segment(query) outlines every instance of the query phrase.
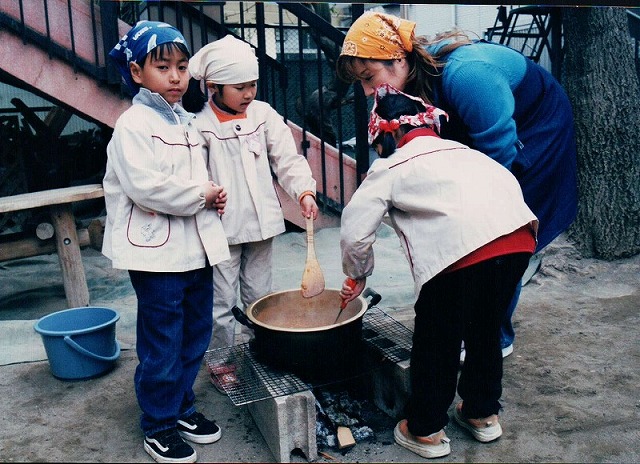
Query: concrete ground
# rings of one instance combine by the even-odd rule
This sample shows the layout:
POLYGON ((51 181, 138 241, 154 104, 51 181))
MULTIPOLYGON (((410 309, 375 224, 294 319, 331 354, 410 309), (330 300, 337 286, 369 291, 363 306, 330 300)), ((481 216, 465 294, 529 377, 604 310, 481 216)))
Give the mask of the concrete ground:
MULTIPOLYGON (((453 453, 435 461, 450 462, 640 462, 639 399, 640 371, 640 256, 613 262, 583 259, 562 236, 545 250, 541 269, 524 288, 514 320, 516 328, 515 352, 505 360, 501 421, 505 434, 495 443, 479 444, 452 421, 447 428, 453 453)), ((39 335, 32 328, 39 317, 66 308, 56 255, 0 263, 0 415, 3 424, 0 436, 0 462, 153 462, 144 451, 138 423, 139 412, 133 389, 133 375, 137 361, 135 351, 135 298, 125 273, 110 269, 110 262, 91 249, 82 251, 93 305, 105 305, 120 311, 116 335, 123 349, 114 370, 96 379, 68 382, 53 378, 39 335)), ((194 445, 201 462, 276 462, 246 405, 236 406, 211 385, 204 367, 195 385, 200 410, 217 421, 224 433, 220 441, 211 445, 194 445)), ((367 284, 383 296, 378 306, 411 329, 412 323, 413 286, 408 268, 392 230, 383 225, 375 245, 376 269, 367 284)), ((346 450, 320 446, 317 462, 418 462, 426 460, 393 443, 394 420, 367 403, 365 416, 375 435, 346 450)), ((289 232, 275 239, 274 290, 298 288, 304 266, 306 245, 304 233, 289 232)), ((343 278, 340 265, 338 228, 316 230, 316 254, 324 272, 327 288, 338 288, 343 278)), ((291 462, 307 462, 305 455, 295 452, 290 455, 291 462)))

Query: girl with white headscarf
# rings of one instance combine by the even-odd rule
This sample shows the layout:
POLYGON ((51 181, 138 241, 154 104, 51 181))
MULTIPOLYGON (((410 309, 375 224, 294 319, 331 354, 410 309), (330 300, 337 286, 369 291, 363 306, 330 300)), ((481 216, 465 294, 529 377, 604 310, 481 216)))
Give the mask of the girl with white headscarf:
POLYGON ((255 100, 259 73, 258 60, 251 45, 228 35, 201 48, 190 60, 189 67, 192 76, 208 89, 210 97, 201 109, 193 108, 197 113, 195 122, 205 139, 209 150, 209 169, 213 180, 224 185, 228 193, 228 199, 222 219, 232 258, 214 267, 214 325, 212 347, 217 348, 234 344, 235 320, 231 310, 236 304, 239 288, 241 301, 245 308, 255 300, 272 292, 272 238, 285 231, 284 217, 274 183, 277 182, 284 191, 300 204, 303 217, 317 219, 318 209, 315 200, 316 184, 307 161, 299 152, 290 129, 279 114, 268 103, 255 100))

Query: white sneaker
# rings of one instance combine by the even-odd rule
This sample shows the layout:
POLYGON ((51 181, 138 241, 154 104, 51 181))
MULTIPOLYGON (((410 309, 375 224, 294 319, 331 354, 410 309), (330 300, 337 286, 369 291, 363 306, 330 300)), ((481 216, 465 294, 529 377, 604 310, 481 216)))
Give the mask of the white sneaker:
POLYGON ((397 444, 425 458, 429 459, 443 457, 451 453, 450 445, 450 441, 443 430, 419 439, 411 434, 407 429, 406 418, 399 422, 394 429, 394 439, 397 444))
POLYGON ((502 348, 502 357, 505 358, 512 354, 513 352, 513 344, 512 344, 502 348))
POLYGON ((480 420, 472 420, 479 425, 472 424, 470 420, 464 417, 461 411, 462 407, 462 401, 455 406, 453 414, 455 421, 462 427, 469 431, 475 439, 481 442, 486 443, 496 440, 502 435, 502 429, 500 424, 498 421, 498 415, 494 415, 480 420))

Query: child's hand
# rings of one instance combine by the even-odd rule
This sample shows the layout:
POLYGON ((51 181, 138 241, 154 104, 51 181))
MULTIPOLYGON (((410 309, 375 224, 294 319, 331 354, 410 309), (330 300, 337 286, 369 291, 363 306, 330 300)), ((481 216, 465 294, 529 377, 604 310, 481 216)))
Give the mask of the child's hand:
POLYGON ((310 218, 317 219, 318 213, 318 207, 314 198, 312 195, 305 195, 300 201, 302 215, 306 218, 310 218))
POLYGON ((366 277, 358 279, 346 278, 343 283, 340 291, 340 295, 342 299, 345 304, 351 301, 356 298, 361 294, 364 289, 366 285, 366 277))
POLYGON ((222 189, 218 195, 213 205, 217 210, 217 211, 220 216, 224 213, 224 209, 226 205, 227 199, 227 193, 222 186, 222 189))
POLYGON ((227 194, 222 186, 218 185, 211 181, 210 181, 205 184, 201 187, 204 193, 204 207, 208 209, 214 208, 218 209, 218 214, 222 214, 220 210, 221 208, 224 213, 224 206, 227 201, 227 194))

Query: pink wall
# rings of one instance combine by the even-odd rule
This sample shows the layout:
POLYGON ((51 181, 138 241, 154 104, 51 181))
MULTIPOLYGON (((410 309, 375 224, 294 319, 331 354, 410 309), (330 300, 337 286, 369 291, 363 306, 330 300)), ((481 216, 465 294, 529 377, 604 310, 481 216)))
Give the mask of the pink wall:
MULTIPOLYGON (((323 190, 322 180, 322 168, 321 139, 307 132, 306 137, 309 144, 307 159, 316 183, 317 191, 323 193, 332 200, 338 203, 340 202, 340 194, 339 151, 334 147, 325 143, 325 159, 326 191, 323 190)), ((348 202, 356 188, 356 161, 349 156, 342 155, 344 183, 344 204, 348 202)), ((278 192, 282 202, 286 218, 304 229, 304 220, 301 215, 299 206, 283 191, 278 186, 278 192)), ((339 227, 341 217, 332 215, 321 215, 314 225, 314 229, 319 229, 327 227, 339 227)), ((289 121, 288 125, 291 129, 297 146, 301 147, 302 137, 302 128, 289 121)))

